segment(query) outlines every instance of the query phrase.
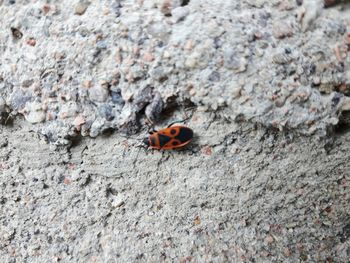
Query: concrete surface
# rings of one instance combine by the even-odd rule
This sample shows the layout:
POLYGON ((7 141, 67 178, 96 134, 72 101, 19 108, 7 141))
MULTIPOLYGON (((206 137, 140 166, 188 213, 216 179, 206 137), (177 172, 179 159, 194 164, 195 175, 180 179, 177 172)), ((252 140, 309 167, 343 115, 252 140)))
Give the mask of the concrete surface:
POLYGON ((350 14, 347 4, 324 9, 322 1, 266 1, 192 0, 58 1, 0 0, 0 123, 0 262, 266 262, 349 262, 350 254, 350 121, 349 76, 350 14), (196 136, 189 147, 180 151, 161 152, 140 147, 140 139, 147 135, 147 122, 152 121, 160 128, 187 116, 191 117, 184 123, 194 130, 196 136))
POLYGON ((177 152, 162 152, 139 149, 128 140, 115 134, 94 139, 84 139, 71 148, 53 148, 32 132, 29 124, 23 121, 16 122, 13 127, 1 127, 0 167, 1 207, 0 257, 3 262, 187 262, 347 262, 350 254, 350 220, 349 215, 350 185, 349 160, 350 132, 339 134, 331 144, 311 138, 295 138, 290 134, 282 135, 273 131, 254 130, 252 126, 244 129, 251 131, 231 132, 230 124, 222 120, 215 120, 207 129, 202 125, 191 123, 196 133, 201 135, 188 150, 177 152), (217 145, 207 145, 204 138, 218 136, 217 145))

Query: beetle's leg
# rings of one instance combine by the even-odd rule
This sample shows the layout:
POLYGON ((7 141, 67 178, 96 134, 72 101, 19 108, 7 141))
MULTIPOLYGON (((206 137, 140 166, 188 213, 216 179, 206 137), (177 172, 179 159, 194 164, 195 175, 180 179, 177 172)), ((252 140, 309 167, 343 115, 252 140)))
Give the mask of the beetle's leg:
POLYGON ((151 127, 148 131, 149 134, 151 135, 157 132, 154 128, 155 127, 151 127))
POLYGON ((162 164, 162 163, 166 161, 170 158, 170 154, 171 154, 168 150, 167 152, 161 151, 161 157, 158 161, 158 166, 162 164))
POLYGON ((185 117, 188 118, 189 118, 188 113, 187 115, 187 110, 194 110, 191 112, 191 116, 193 116, 194 112, 197 107, 195 106, 191 106, 193 107, 188 107, 183 110, 184 112, 185 117))

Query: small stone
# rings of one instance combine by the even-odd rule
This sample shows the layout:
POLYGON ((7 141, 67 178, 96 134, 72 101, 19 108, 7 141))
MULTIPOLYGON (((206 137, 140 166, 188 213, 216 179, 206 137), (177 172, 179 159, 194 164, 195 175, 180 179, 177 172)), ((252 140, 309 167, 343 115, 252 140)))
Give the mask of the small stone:
POLYGON ((301 23, 302 31, 304 32, 310 27, 320 14, 323 7, 322 2, 323 1, 303 1, 303 4, 299 9, 297 13, 297 18, 300 23, 301 23))
POLYGON ((92 82, 91 80, 87 80, 83 81, 83 87, 87 88, 91 88, 93 83, 92 82))
POLYGON ((241 87, 233 87, 232 92, 232 94, 233 98, 237 98, 241 97, 242 89, 241 87))
POLYGON ((212 148, 210 146, 206 146, 201 149, 203 150, 201 150, 204 155, 208 155, 208 156, 212 155, 212 148))
POLYGON ((171 15, 172 10, 178 7, 180 7, 183 1, 184 0, 162 0, 161 2, 160 9, 163 14, 167 16, 171 15))
POLYGON ((289 249, 290 248, 286 248, 283 250, 283 254, 287 257, 289 257, 293 254, 292 253, 289 249))
POLYGON ((82 116, 80 115, 78 116, 74 119, 73 124, 74 126, 79 127, 86 122, 85 118, 82 116))
POLYGON ((349 95, 350 91, 350 84, 348 83, 342 83, 338 88, 339 92, 343 93, 347 95, 349 95))
POLYGON ((184 49, 188 51, 191 51, 193 49, 194 45, 195 45, 193 40, 191 39, 189 40, 185 43, 184 49))
POLYGON ((318 76, 314 76, 313 79, 313 85, 317 85, 315 86, 320 85, 321 81, 320 77, 318 76))
POLYGON ((167 79, 168 72, 165 72, 163 67, 161 66, 159 66, 154 68, 150 71, 150 75, 152 78, 153 79, 161 82, 167 79))
POLYGON ((27 44, 31 46, 35 46, 36 44, 36 40, 33 38, 29 38, 26 42, 27 44))
MULTIPOLYGON (((350 98, 348 97, 344 97, 343 101, 342 102, 340 107, 340 111, 350 111, 350 98)), ((1 106, 1 102, 0 104, 1 106)))
POLYGON ((101 86, 96 86, 90 89, 89 90, 89 97, 92 101, 99 102, 105 102, 107 100, 109 92, 107 89, 101 86))
POLYGON ((114 197, 112 202, 111 205, 115 208, 117 208, 123 206, 125 203, 125 201, 121 199, 124 197, 119 197, 119 196, 115 198, 114 197))
POLYGON ((178 7, 174 9, 171 12, 172 17, 172 21, 174 24, 179 22, 183 20, 189 13, 189 8, 187 7, 178 7))
POLYGON ((294 8, 294 5, 292 1, 283 1, 279 4, 278 8, 280 11, 291 10, 294 8))
POLYGON ((43 111, 41 103, 37 102, 29 102, 26 105, 25 109, 24 107, 24 115, 26 120, 31 123, 38 123, 43 122, 46 118, 46 113, 43 111))
POLYGON ((123 90, 122 92, 121 90, 121 95, 123 100, 126 102, 127 102, 131 101, 134 95, 132 91, 128 90, 123 90))
POLYGON ((118 89, 116 90, 112 90, 111 93, 112 102, 121 106, 124 106, 125 102, 122 96, 121 91, 122 90, 118 89))
POLYGON ((163 56, 163 58, 170 58, 171 56, 170 52, 166 51, 164 51, 163 56))
POLYGON ((78 15, 83 15, 86 11, 88 7, 90 4, 90 2, 86 1, 80 1, 76 4, 75 9, 75 14, 78 15))
POLYGON ((332 117, 328 119, 328 123, 332 124, 334 126, 338 124, 339 123, 339 119, 336 117, 332 117))
POLYGON ((225 106, 226 102, 224 98, 219 97, 217 100, 218 105, 221 107, 225 106))
POLYGON ((107 104, 100 105, 98 112, 99 111, 100 116, 108 121, 112 121, 115 117, 115 112, 113 110, 112 106, 106 103, 107 104))
POLYGON ((153 98, 151 103, 147 106, 145 110, 145 114, 147 117, 149 119, 154 122, 158 120, 160 117, 160 115, 164 108, 164 103, 160 94, 157 90, 153 93, 155 94, 153 98))
POLYGON ((152 36, 155 38, 158 38, 162 40, 166 40, 168 37, 168 27, 163 23, 159 22, 155 22, 151 24, 147 27, 147 32, 152 36))
POLYGON ((328 94, 332 93, 335 89, 335 88, 334 84, 330 83, 321 83, 318 88, 321 93, 328 94))
POLYGON ((196 225, 200 225, 201 224, 201 220, 199 216, 196 216, 194 220, 194 224, 196 225))
POLYGON ((46 116, 45 112, 38 110, 40 111, 31 111, 27 114, 24 115, 26 120, 29 122, 33 124, 43 122, 45 120, 46 116))
POLYGON ((133 107, 136 113, 137 112, 138 112, 145 108, 148 104, 152 102, 153 98, 154 98, 153 87, 149 86, 147 86, 145 87, 137 93, 133 102, 133 107))
POLYGON ((208 80, 212 82, 216 82, 220 81, 220 73, 216 71, 214 71, 209 75, 208 80))
POLYGON ((154 57, 151 53, 147 52, 143 55, 143 60, 147 62, 152 62, 154 59, 154 57))
POLYGON ((273 34, 275 38, 281 39, 287 37, 291 37, 293 34, 293 29, 289 24, 289 23, 282 21, 278 21, 280 22, 275 22, 273 25, 273 34))
POLYGON ((44 14, 48 14, 51 9, 50 5, 46 4, 44 4, 42 8, 42 9, 44 13, 44 14))
POLYGON ((71 180, 69 178, 65 177, 63 181, 64 184, 66 185, 70 185, 71 184, 71 180))
POLYGON ((192 89, 190 89, 189 93, 191 96, 195 96, 196 95, 196 91, 193 87, 192 89))
POLYGON ((272 59, 274 63, 279 64, 286 64, 292 61, 293 59, 290 55, 283 52, 284 53, 278 53, 272 56, 272 59))
POLYGON ((225 50, 224 55, 224 63, 226 68, 234 70, 236 73, 240 73, 245 71, 247 68, 247 61, 244 57, 240 57, 234 50, 225 50))
POLYGON ((273 243, 274 239, 271 235, 270 235, 266 237, 265 240, 266 243, 269 244, 273 243))
POLYGON ((28 88, 29 87, 34 83, 34 80, 30 79, 27 79, 22 82, 22 87, 28 88))
POLYGON ((101 129, 104 125, 105 123, 104 119, 100 118, 98 118, 92 123, 89 135, 92 137, 96 137, 100 134, 101 130, 101 129))
POLYGON ((278 107, 280 107, 284 106, 286 99, 284 96, 280 96, 282 97, 278 97, 275 101, 275 105, 278 107))
POLYGON ((192 56, 190 56, 190 57, 186 59, 185 64, 186 67, 192 69, 196 67, 197 63, 198 62, 196 58, 192 56))

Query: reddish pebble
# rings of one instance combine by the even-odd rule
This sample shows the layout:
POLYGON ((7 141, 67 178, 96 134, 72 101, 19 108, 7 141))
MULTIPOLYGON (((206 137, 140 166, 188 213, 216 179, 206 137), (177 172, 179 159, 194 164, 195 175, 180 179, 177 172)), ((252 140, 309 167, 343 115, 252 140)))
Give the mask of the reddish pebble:
POLYGON ((71 180, 69 178, 65 178, 63 182, 64 182, 65 185, 67 185, 71 184, 71 180))
POLYGON ((31 46, 35 46, 36 44, 36 40, 33 38, 29 38, 26 42, 27 44, 31 46))
POLYGON ((154 60, 154 56, 150 53, 145 53, 143 56, 143 60, 147 62, 150 62, 154 60))
POLYGON ((212 155, 212 148, 210 146, 206 146, 202 148, 202 153, 209 156, 212 155))
POLYGON ((287 248, 285 248, 283 253, 285 253, 283 254, 287 257, 291 256, 291 251, 287 248))
POLYGON ((199 225, 201 222, 200 217, 197 215, 194 220, 194 224, 197 225, 199 225))
POLYGON ((269 244, 273 243, 274 239, 270 234, 269 237, 268 235, 265 239, 265 242, 269 244))
POLYGON ((42 8, 43 11, 46 15, 50 10, 51 9, 50 6, 48 4, 44 4, 42 8))
POLYGON ((180 263, 184 263, 191 262, 192 258, 191 256, 187 256, 187 257, 181 260, 180 259, 180 263))
POLYGON ((74 163, 68 163, 67 165, 68 169, 73 170, 76 168, 76 164, 74 163))
POLYGON ((332 212, 332 208, 331 207, 327 207, 327 209, 326 207, 324 211, 328 213, 331 213, 332 212))

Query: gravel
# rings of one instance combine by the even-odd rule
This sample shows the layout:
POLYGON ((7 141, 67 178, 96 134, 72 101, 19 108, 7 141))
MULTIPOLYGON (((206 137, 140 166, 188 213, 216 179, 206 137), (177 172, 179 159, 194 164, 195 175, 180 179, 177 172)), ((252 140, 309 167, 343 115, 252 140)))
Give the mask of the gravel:
POLYGON ((30 123, 41 123, 35 126, 41 132, 48 131, 51 126, 50 133, 62 133, 64 129, 76 134, 96 136, 109 128, 128 134, 134 133, 144 126, 148 118, 157 123, 162 109, 170 109, 176 105, 183 108, 185 101, 208 110, 224 109, 218 113, 234 121, 239 119, 281 129, 292 129, 302 134, 327 136, 329 130, 337 122, 343 95, 349 93, 349 75, 347 49, 347 39, 349 19, 346 10, 339 7, 324 9, 321 1, 305 1, 300 7, 296 1, 254 1, 232 2, 224 0, 214 1, 147 0, 143 1, 63 1, 48 3, 40 1, 30 4, 26 1, 2 2, 1 15, 2 58, 4 62, 0 68, 0 89, 7 106, 5 111, 24 115, 30 123), (152 95, 159 104, 145 96, 142 109, 133 106, 138 93, 147 85, 155 89, 152 95), (77 130, 74 121, 79 115, 86 119, 85 129, 77 130), (145 106, 153 103, 156 112, 144 111, 145 106), (339 104, 334 104, 334 97, 339 98, 339 104))

